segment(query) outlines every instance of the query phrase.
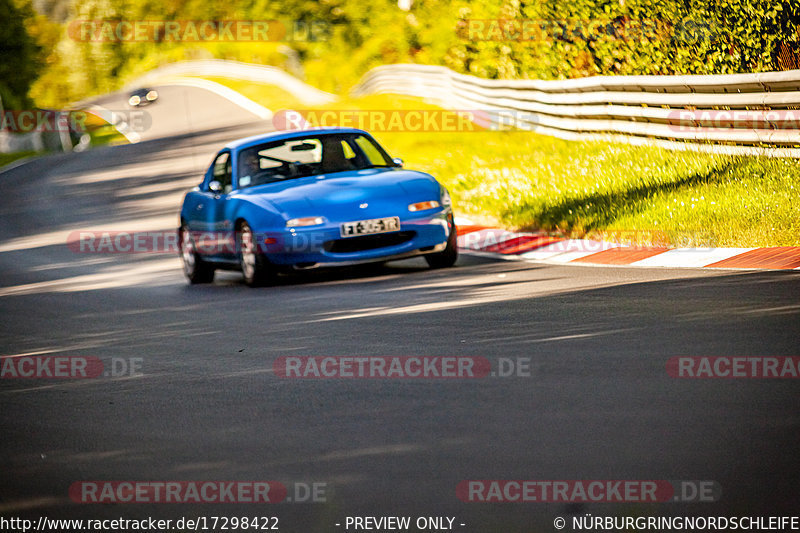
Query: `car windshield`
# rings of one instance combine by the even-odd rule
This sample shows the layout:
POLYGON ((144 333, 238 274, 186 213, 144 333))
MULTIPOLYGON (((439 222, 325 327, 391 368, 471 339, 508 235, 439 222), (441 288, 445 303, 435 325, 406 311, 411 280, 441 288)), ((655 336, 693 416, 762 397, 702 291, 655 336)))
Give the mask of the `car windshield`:
POLYGON ((239 153, 237 174, 239 189, 283 180, 344 171, 396 166, 386 152, 372 139, 362 134, 320 134, 275 141, 243 150, 239 153))

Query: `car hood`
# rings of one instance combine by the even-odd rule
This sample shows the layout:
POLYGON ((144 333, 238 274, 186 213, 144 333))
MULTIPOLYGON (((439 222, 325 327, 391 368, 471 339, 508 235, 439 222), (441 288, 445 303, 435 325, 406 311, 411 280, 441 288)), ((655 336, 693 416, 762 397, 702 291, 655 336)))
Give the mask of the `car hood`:
POLYGON ((411 202, 421 201, 439 198, 440 186, 432 176, 421 172, 395 169, 366 169, 359 171, 351 171, 294 179, 243 189, 236 194, 257 203, 267 201, 284 213, 294 217, 324 215, 342 210, 367 209, 364 214, 372 213, 378 215, 377 211, 390 206, 405 205, 411 202))

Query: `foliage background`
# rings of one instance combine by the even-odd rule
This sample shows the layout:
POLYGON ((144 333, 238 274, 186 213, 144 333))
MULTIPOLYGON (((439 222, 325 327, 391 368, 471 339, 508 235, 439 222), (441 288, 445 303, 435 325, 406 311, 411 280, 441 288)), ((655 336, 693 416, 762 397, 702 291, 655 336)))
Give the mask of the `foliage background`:
POLYGON ((216 57, 280 66, 323 89, 341 94, 354 85, 362 74, 376 65, 401 62, 444 65, 461 72, 488 78, 523 78, 558 79, 609 74, 694 74, 753 72, 796 68, 800 44, 800 0, 415 0, 407 12, 391 0, 234 0, 222 3, 199 0, 0 0, 0 34, 3 38, 0 78, 0 93, 6 101, 23 106, 29 96, 40 106, 58 106, 120 87, 127 80, 160 64, 177 60, 216 57), (260 20, 279 19, 295 23, 323 22, 328 28, 325 40, 275 43, 247 42, 131 42, 119 43, 77 42, 65 30, 73 20, 106 20, 260 20), (523 20, 552 25, 551 38, 528 41, 507 40, 501 32, 481 36, 500 40, 470 39, 463 29, 468 20, 523 20), (585 32, 588 23, 605 26, 606 30, 585 32), (634 31, 640 27, 657 28, 648 32, 634 31))

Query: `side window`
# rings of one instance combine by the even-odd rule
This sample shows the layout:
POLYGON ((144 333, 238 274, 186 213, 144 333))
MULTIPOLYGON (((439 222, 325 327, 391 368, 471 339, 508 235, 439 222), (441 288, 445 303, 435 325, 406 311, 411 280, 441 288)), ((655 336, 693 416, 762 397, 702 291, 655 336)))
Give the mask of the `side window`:
POLYGON ((220 182, 222 186, 222 192, 226 194, 232 191, 232 172, 230 156, 230 152, 224 152, 219 154, 213 164, 212 179, 220 182))
POLYGON ((363 136, 359 136, 355 138, 355 142, 364 154, 372 166, 386 166, 388 163, 379 150, 370 140, 363 136))
POLYGON ((352 148, 346 141, 342 140, 341 142, 343 149, 344 157, 349 160, 349 159, 353 159, 357 156, 352 148))

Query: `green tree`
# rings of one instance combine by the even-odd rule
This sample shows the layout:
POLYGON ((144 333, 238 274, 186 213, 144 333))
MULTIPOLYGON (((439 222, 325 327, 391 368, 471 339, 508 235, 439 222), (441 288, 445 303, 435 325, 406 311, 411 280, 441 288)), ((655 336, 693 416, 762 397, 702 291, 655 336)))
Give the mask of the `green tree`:
POLYGON ((13 0, 0 0, 0 95, 5 109, 18 109, 29 107, 31 103, 28 94, 31 84, 39 74, 41 50, 26 28, 26 21, 33 17, 33 12, 29 4, 15 4, 13 0))

